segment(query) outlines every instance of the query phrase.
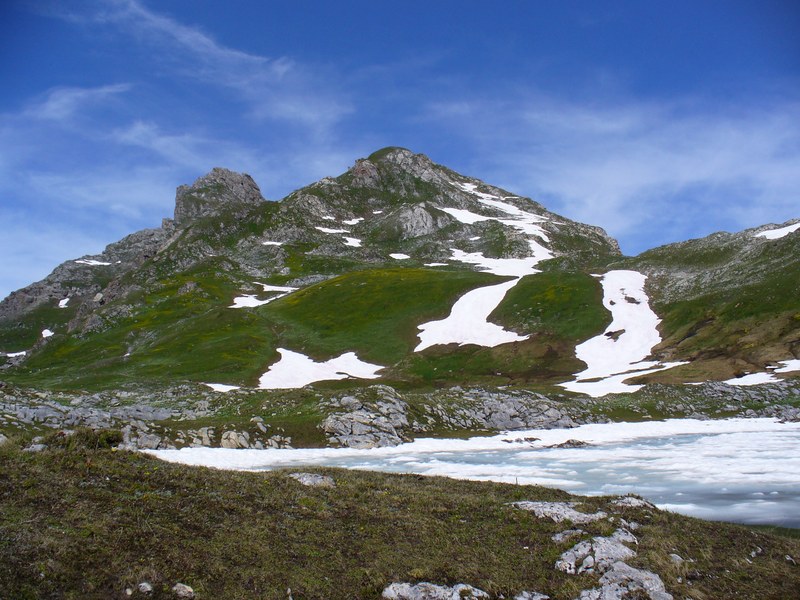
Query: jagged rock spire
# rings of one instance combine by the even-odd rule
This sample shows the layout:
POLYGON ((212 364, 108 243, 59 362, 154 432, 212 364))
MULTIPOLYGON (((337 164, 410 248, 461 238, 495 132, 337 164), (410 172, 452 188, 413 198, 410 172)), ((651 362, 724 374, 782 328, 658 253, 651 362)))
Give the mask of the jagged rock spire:
POLYGON ((221 207, 233 204, 240 204, 257 205, 265 200, 258 186, 250 175, 231 171, 223 168, 216 167, 209 173, 199 178, 191 185, 182 185, 177 188, 174 218, 176 224, 182 225, 198 218, 215 214, 221 207))

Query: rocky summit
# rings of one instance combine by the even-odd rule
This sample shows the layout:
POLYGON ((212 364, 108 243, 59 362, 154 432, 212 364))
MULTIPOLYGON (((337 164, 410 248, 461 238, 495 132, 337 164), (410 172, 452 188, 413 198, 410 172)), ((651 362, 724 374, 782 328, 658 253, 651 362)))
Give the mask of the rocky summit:
MULTIPOLYGON (((390 147, 358 160, 347 172, 307 185, 279 201, 267 201, 251 176, 219 168, 177 189, 174 215, 158 228, 135 232, 97 254, 65 262, 43 280, 15 292, 0 302, 0 375, 6 408, 28 397, 55 422, 83 414, 133 428, 151 446, 193 443, 247 447, 289 444, 288 440, 360 446, 396 444, 422 431, 567 426, 607 411, 621 398, 654 400, 678 414, 691 414, 699 404, 713 403, 713 410, 737 415, 745 410, 791 412, 800 353, 800 221, 658 247, 628 258, 602 229, 555 214, 533 200, 451 170, 407 149, 390 147), (196 417, 201 421, 166 431, 115 406, 196 417), (242 419, 228 436, 201 419, 218 420, 223 413, 231 422, 242 419), (736 402, 717 401, 719 388, 736 402)), ((17 410, 6 410, 4 424, 19 424, 17 410)))

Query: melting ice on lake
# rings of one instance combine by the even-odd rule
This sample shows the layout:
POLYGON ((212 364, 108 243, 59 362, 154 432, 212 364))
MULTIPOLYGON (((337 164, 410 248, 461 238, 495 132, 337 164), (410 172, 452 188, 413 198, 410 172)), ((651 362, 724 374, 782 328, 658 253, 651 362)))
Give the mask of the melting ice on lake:
POLYGON ((172 462, 244 470, 264 470, 283 467, 326 466, 539 485, 560 488, 576 494, 591 495, 638 493, 665 509, 703 518, 800 527, 800 423, 785 423, 765 418, 713 420, 676 419, 638 423, 591 424, 572 429, 520 431, 466 440, 422 439, 395 447, 367 449, 330 449, 238 450, 210 448, 152 451, 156 456, 172 462), (589 446, 573 448, 552 448, 569 440, 585 441, 589 446))

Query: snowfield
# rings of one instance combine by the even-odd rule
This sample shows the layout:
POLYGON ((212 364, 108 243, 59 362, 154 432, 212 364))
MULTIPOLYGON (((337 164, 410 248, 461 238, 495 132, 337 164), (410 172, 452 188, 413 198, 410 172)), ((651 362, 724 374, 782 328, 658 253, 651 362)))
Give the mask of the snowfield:
POLYGON ((264 292, 280 292, 279 294, 267 299, 259 299, 253 294, 247 294, 234 298, 234 303, 227 308, 251 308, 261 306, 267 304, 285 296, 297 290, 299 288, 283 286, 277 286, 256 282, 252 282, 258 285, 262 286, 264 292))
POLYGON ((236 390, 240 389, 240 386, 212 383, 203 383, 214 391, 225 393, 236 390))
POLYGON ((414 351, 418 352, 434 345, 456 343, 460 345, 473 344, 489 347, 493 347, 501 344, 525 340, 529 336, 522 336, 487 321, 489 315, 500 303, 509 289, 517 284, 518 278, 496 285, 483 287, 470 291, 459 299, 454 305, 449 316, 444 320, 428 322, 418 326, 421 331, 418 335, 420 342, 414 351))
POLYGON ((299 388, 318 381, 337 380, 351 378, 374 379, 380 377, 377 373, 383 366, 368 363, 360 360, 354 352, 349 352, 324 362, 316 362, 303 354, 282 348, 278 348, 281 358, 269 368, 267 372, 259 378, 259 389, 288 389, 299 388))
POLYGON ((604 295, 603 304, 612 313, 612 322, 603 333, 576 346, 576 357, 588 365, 585 370, 576 374, 574 381, 558 384, 568 390, 598 397, 611 393, 633 392, 643 386, 624 384, 625 379, 639 375, 643 375, 674 367, 684 363, 660 363, 656 361, 645 361, 654 346, 662 341, 657 329, 660 320, 649 306, 649 299, 644 290, 646 276, 636 271, 616 270, 601 276, 604 295))
POLYGON ((112 264, 108 262, 103 262, 92 259, 80 259, 73 261, 77 264, 87 265, 92 266, 108 266, 112 264))
POLYGON ((778 363, 784 366, 780 367, 767 367, 772 369, 772 373, 765 372, 745 374, 743 377, 736 377, 723 382, 727 384, 737 386, 749 386, 780 381, 780 378, 775 377, 774 373, 787 373, 800 371, 800 359, 789 359, 778 363))
POLYGON ((237 309, 242 308, 251 308, 261 306, 268 303, 274 299, 272 298, 264 300, 259 300, 254 294, 248 294, 234 298, 234 303, 228 307, 237 309))
MULTIPOLYGON (((536 240, 528 239, 531 256, 523 258, 489 258, 478 252, 469 253, 456 248, 451 249, 453 260, 477 266, 483 271, 500 276, 511 276, 513 280, 473 290, 462 296, 454 305, 448 317, 442 320, 424 323, 418 326, 420 342, 414 350, 418 352, 435 345, 458 344, 474 344, 486 347, 492 347, 506 343, 522 341, 530 337, 512 332, 488 321, 488 317, 502 301, 508 291, 516 285, 523 276, 534 274, 540 271, 534 267, 540 262, 553 257, 552 253, 536 240)), ((440 208, 464 224, 493 220, 517 229, 526 235, 537 237, 544 241, 549 241, 546 232, 536 224, 543 222, 546 218, 526 212, 510 204, 500 201, 497 196, 476 191, 476 185, 467 183, 452 184, 478 197, 481 203, 507 214, 510 218, 491 217, 456 208, 440 208)), ((430 263, 425 266, 445 266, 441 263, 430 263)))
POLYGON ((770 240, 780 239, 800 229, 800 223, 796 223, 785 227, 761 232, 753 235, 756 237, 763 237, 770 240))

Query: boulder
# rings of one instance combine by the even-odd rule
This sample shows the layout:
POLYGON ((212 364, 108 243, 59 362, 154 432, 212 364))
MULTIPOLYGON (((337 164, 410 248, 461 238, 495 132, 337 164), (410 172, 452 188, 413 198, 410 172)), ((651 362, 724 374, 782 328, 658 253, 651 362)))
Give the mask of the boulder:
POLYGON ((402 583, 394 583, 383 589, 382 598, 389 600, 451 600, 486 599, 490 597, 486 592, 465 584, 457 584, 452 587, 423 582, 418 584, 402 583))
POLYGON ((303 485, 313 487, 335 487, 336 485, 335 480, 330 476, 318 474, 297 472, 298 473, 290 473, 289 476, 303 485))
POLYGON ((181 583, 177 583, 173 586, 172 591, 176 598, 190 600, 194 598, 195 596, 194 590, 189 586, 185 584, 181 583))

